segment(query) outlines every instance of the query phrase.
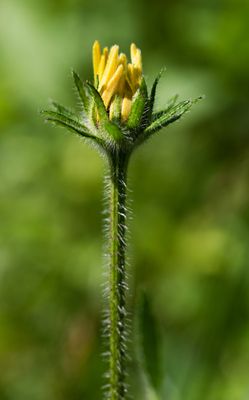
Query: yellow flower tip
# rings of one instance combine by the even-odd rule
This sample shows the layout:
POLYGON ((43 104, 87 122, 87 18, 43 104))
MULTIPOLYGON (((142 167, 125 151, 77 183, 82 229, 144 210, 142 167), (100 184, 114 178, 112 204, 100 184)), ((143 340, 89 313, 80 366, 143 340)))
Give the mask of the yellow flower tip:
POLYGON ((105 57, 102 53, 100 60, 97 73, 99 81, 100 81, 103 75, 103 74, 105 67, 106 62, 105 57))
POLYGON ((127 67, 127 80, 131 90, 132 90, 133 95, 134 94, 137 88, 137 82, 136 78, 135 69, 133 64, 129 63, 127 67))
POLYGON ((136 47, 135 43, 132 43, 130 47, 130 51, 131 59, 132 63, 135 64, 136 60, 137 47, 136 47))
POLYGON ((106 46, 101 53, 101 48, 99 42, 95 41, 93 45, 93 58, 94 80, 98 90, 109 113, 109 119, 113 113, 113 100, 116 94, 120 96, 122 101, 121 108, 121 121, 123 122, 127 120, 131 109, 132 98, 139 87, 142 79, 142 61, 141 50, 133 43, 131 44, 130 49, 131 62, 128 63, 127 56, 123 53, 119 53, 119 45, 113 45, 109 51, 106 46))
POLYGON ((132 43, 130 48, 131 58, 132 63, 137 71, 142 74, 142 59, 141 50, 133 43, 132 43))
POLYGON ((116 89, 118 85, 120 79, 123 74, 124 70, 124 66, 123 65, 119 65, 114 74, 108 83, 107 88, 107 89, 114 88, 116 89))
POLYGON ((119 65, 119 66, 114 74, 108 83, 106 88, 102 95, 102 98, 106 107, 107 108, 113 96, 117 89, 121 78, 123 74, 124 69, 123 65, 119 65))
POLYGON ((103 50, 103 52, 100 58, 100 63, 99 61, 98 69, 97 73, 99 82, 101 81, 105 68, 107 59, 108 57, 108 49, 106 46, 103 50))
POLYGON ((139 49, 137 49, 136 56, 136 61, 135 65, 136 67, 140 72, 141 74, 142 72, 142 57, 141 50, 139 49))
POLYGON ((126 70, 127 66, 127 58, 125 54, 124 53, 120 53, 119 58, 119 64, 122 64, 123 65, 125 70, 126 70))
POLYGON ((108 57, 108 47, 105 47, 103 50, 103 54, 105 58, 106 61, 108 57))
POLYGON ((114 74, 118 64, 118 56, 119 46, 115 45, 111 47, 107 60, 106 66, 101 80, 99 86, 99 90, 100 90, 105 87, 112 76, 114 74))
POLYGON ((94 78, 96 78, 100 61, 101 56, 101 52, 100 43, 96 40, 93 45, 92 49, 93 63, 94 74, 94 78))

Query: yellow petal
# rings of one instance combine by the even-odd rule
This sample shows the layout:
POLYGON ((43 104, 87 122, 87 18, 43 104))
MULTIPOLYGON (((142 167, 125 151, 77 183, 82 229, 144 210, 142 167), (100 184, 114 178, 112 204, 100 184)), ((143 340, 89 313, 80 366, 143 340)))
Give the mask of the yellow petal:
POLYGON ((118 90, 118 92, 121 96, 122 97, 124 96, 125 84, 125 82, 127 74, 127 58, 125 54, 123 53, 122 52, 119 56, 119 64, 124 66, 124 73, 120 80, 118 90))
POLYGON ((136 62, 137 47, 136 46, 133 42, 130 47, 130 52, 132 64, 135 64, 136 62))
POLYGON ((119 84, 117 90, 117 91, 120 95, 122 98, 124 95, 125 87, 126 79, 125 74, 123 74, 120 79, 119 84))
POLYGON ((127 80, 131 89, 133 94, 135 93, 137 85, 137 81, 135 72, 134 65, 129 63, 127 67, 128 70, 127 75, 127 80))
POLYGON ((142 59, 141 50, 137 48, 135 44, 133 42, 130 49, 132 63, 134 67, 133 76, 133 85, 136 90, 139 85, 140 85, 142 76, 142 59))
POLYGON ((104 54, 101 55, 101 56, 99 65, 97 74, 99 79, 99 82, 102 78, 103 74, 106 64, 106 58, 104 54))
POLYGON ((119 60, 118 61, 120 65, 121 63, 124 67, 124 70, 128 69, 127 68, 127 58, 125 54, 123 53, 122 52, 119 56, 119 60))
POLYGON ((105 47, 103 50, 103 55, 105 56, 105 60, 107 61, 108 55, 108 47, 105 47))
POLYGON ((96 40, 93 45, 92 52, 93 62, 94 78, 96 78, 98 70, 100 60, 101 56, 101 50, 99 42, 96 40))
POLYGON ((104 91, 102 97, 103 100, 106 107, 107 108, 111 99, 115 92, 118 87, 120 80, 123 74, 124 69, 123 65, 119 65, 116 71, 108 83, 107 87, 104 91))
POLYGON ((119 47, 116 45, 115 45, 111 47, 110 52, 108 57, 107 62, 101 81, 99 86, 99 90, 103 87, 107 85, 108 82, 116 70, 117 69, 118 61, 118 55, 119 47))
POLYGON ((106 63, 108 56, 108 47, 105 47, 103 50, 103 52, 100 59, 97 75, 98 75, 98 81, 100 82, 102 78, 106 65, 106 63))
POLYGON ((131 105, 132 101, 131 98, 125 97, 124 97, 122 102, 121 115, 121 121, 124 122, 127 120, 131 109, 131 105))
POLYGON ((141 50, 139 49, 137 49, 136 55, 136 59, 135 66, 140 73, 142 73, 142 59, 141 50))
POLYGON ((134 87, 135 91, 137 90, 141 83, 142 77, 142 72, 138 67, 134 67, 134 75, 135 83, 134 87))

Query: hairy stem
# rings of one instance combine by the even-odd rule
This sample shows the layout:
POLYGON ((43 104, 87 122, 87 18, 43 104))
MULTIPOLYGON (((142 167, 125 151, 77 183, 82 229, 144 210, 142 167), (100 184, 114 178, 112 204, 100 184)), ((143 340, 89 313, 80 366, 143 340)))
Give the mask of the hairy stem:
POLYGON ((109 352, 110 356, 109 361, 109 389, 108 400, 123 400, 126 398, 125 371, 126 367, 125 362, 126 355, 125 338, 126 297, 126 272, 125 263, 126 241, 126 180, 128 157, 123 153, 116 151, 111 158, 110 193, 110 226, 109 253, 110 257, 109 274, 109 352))

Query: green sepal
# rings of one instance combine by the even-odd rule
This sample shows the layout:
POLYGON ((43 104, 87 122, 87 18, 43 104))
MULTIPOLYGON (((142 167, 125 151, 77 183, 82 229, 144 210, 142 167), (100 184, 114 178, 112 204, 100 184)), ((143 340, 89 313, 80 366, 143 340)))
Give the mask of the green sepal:
POLYGON ((42 111, 41 110, 41 114, 45 116, 45 120, 66 128, 81 136, 88 138, 95 139, 93 140, 98 140, 98 138, 90 133, 87 128, 79 122, 71 118, 70 118, 63 114, 58 112, 46 110, 42 111))
POLYGON ((148 120, 150 123, 152 116, 155 100, 156 92, 159 81, 163 73, 164 73, 166 69, 165 67, 161 69, 159 73, 155 79, 153 84, 152 87, 148 104, 148 120))
POLYGON ((80 77, 78 75, 75 71, 72 71, 74 82, 83 107, 83 111, 88 115, 89 114, 91 102, 92 98, 91 93, 86 83, 81 81, 80 77))
POLYGON ((148 98, 147 87, 144 77, 143 76, 141 84, 139 88, 133 97, 132 102, 131 110, 126 125, 128 128, 133 129, 138 128, 140 125, 145 108, 146 103, 148 98))
POLYGON ((166 109, 155 112, 152 115, 152 122, 159 118, 160 117, 174 107, 179 97, 179 96, 177 93, 176 95, 172 96, 169 100, 167 104, 166 109))
POLYGON ((101 124, 105 121, 109 121, 109 120, 106 108, 100 94, 94 86, 89 82, 86 83, 86 84, 92 96, 94 101, 94 105, 96 106, 96 110, 97 110, 100 123, 101 124))
POLYGON ((116 96, 115 94, 113 101, 112 100, 113 109, 113 113, 111 118, 111 122, 112 121, 119 123, 121 119, 121 112, 122 100, 121 96, 117 94, 116 96))
POLYGON ((144 132, 145 136, 151 135, 152 134, 156 132, 162 128, 177 120, 188 111, 189 111, 193 104, 194 104, 202 98, 203 97, 199 97, 199 98, 193 100, 189 100, 183 101, 172 107, 169 110, 167 109, 163 112, 161 116, 154 121, 146 128, 144 132))
POLYGON ((118 142, 123 139, 123 135, 120 129, 116 124, 111 122, 109 119, 107 111, 103 101, 100 94, 97 90, 91 83, 87 82, 87 84, 92 94, 94 100, 94 104, 96 107, 96 109, 98 116, 100 128, 100 132, 102 131, 107 135, 108 139, 115 140, 113 141, 118 142))
POLYGON ((116 124, 112 122, 108 119, 108 120, 103 122, 102 125, 104 132, 108 134, 106 135, 111 139, 115 141, 117 143, 123 140, 124 138, 123 134, 121 130, 116 124))
POLYGON ((77 115, 67 107, 64 106, 55 101, 52 100, 50 103, 54 109, 54 111, 64 115, 65 116, 66 116, 73 119, 77 119, 77 115))

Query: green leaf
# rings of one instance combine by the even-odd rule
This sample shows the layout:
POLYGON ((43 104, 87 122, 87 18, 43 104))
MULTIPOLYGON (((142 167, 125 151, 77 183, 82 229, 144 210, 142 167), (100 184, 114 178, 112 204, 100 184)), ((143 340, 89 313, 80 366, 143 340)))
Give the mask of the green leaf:
POLYGON ((111 121, 113 121, 119 123, 121 119, 121 113, 122 99, 120 95, 115 95, 115 96, 112 102, 113 106, 112 116, 111 121))
POLYGON ((83 106, 83 110, 84 110, 87 115, 88 115, 91 102, 91 93, 86 83, 85 82, 83 83, 78 75, 74 70, 73 73, 73 77, 75 85, 76 88, 83 106))
POLYGON ((86 84, 88 87, 91 93, 94 100, 95 106, 96 106, 100 122, 101 123, 108 120, 109 122, 109 118, 104 104, 100 94, 97 90, 91 83, 87 82, 86 84))
POLYGON ((114 123, 110 121, 107 113, 106 108, 100 94, 97 90, 91 83, 87 82, 87 84, 91 92, 94 99, 94 103, 96 107, 98 115, 100 127, 100 133, 103 129, 103 133, 107 135, 108 138, 117 142, 123 139, 123 135, 119 127, 114 123))
POLYGON ((117 142, 118 142, 123 139, 123 135, 120 129, 116 124, 111 122, 109 119, 104 103, 100 94, 94 86, 89 82, 87 82, 87 84, 91 92, 94 99, 94 103, 96 107, 98 115, 100 126, 100 130, 101 132, 101 128, 110 140, 111 139, 117 142))
POLYGON ((77 121, 71 118, 70 118, 63 114, 58 112, 52 111, 47 111, 45 110, 40 113, 45 116, 45 120, 56 124, 57 125, 64 127, 83 137, 90 138, 98 141, 99 139, 95 136, 90 133, 86 127, 77 121))
POLYGON ((148 116, 149 122, 151 119, 153 110, 155 101, 156 92, 159 81, 163 73, 165 72, 166 68, 162 68, 161 70, 155 79, 153 84, 152 87, 149 101, 148 108, 148 116))
POLYGON ((169 109, 167 109, 154 121, 145 129, 144 133, 145 137, 147 137, 156 132, 162 128, 177 120, 188 111, 189 111, 193 104, 194 104, 202 98, 203 97, 199 97, 199 98, 192 100, 186 100, 181 102, 174 106, 169 109))
POLYGON ((155 317, 152 311, 150 300, 147 294, 143 291, 140 302, 139 317, 139 327, 140 331, 139 333, 141 350, 142 362, 144 365, 145 371, 150 383, 155 390, 158 391, 160 387, 162 382, 162 378, 161 349, 161 340, 159 327, 158 322, 155 317))
POLYGON ((112 123, 109 119, 103 123, 102 126, 105 132, 108 136, 108 138, 114 139, 115 142, 120 142, 124 137, 122 132, 120 128, 114 123, 112 123))
POLYGON ((147 86, 144 78, 143 77, 141 84, 141 85, 133 97, 131 109, 128 120, 126 124, 128 128, 132 129, 136 128, 140 125, 145 108, 146 103, 148 98, 147 90, 147 86))
POLYGON ((52 100, 51 103, 52 106, 54 107, 55 111, 68 117, 73 119, 77 119, 77 117, 75 113, 68 108, 60 104, 55 101, 52 100))
POLYGON ((165 112, 170 110, 173 106, 175 106, 177 99, 178 101, 179 95, 177 94, 173 96, 172 96, 169 100, 167 104, 166 109, 156 112, 152 114, 152 121, 154 121, 160 117, 164 114, 165 114, 165 112))

